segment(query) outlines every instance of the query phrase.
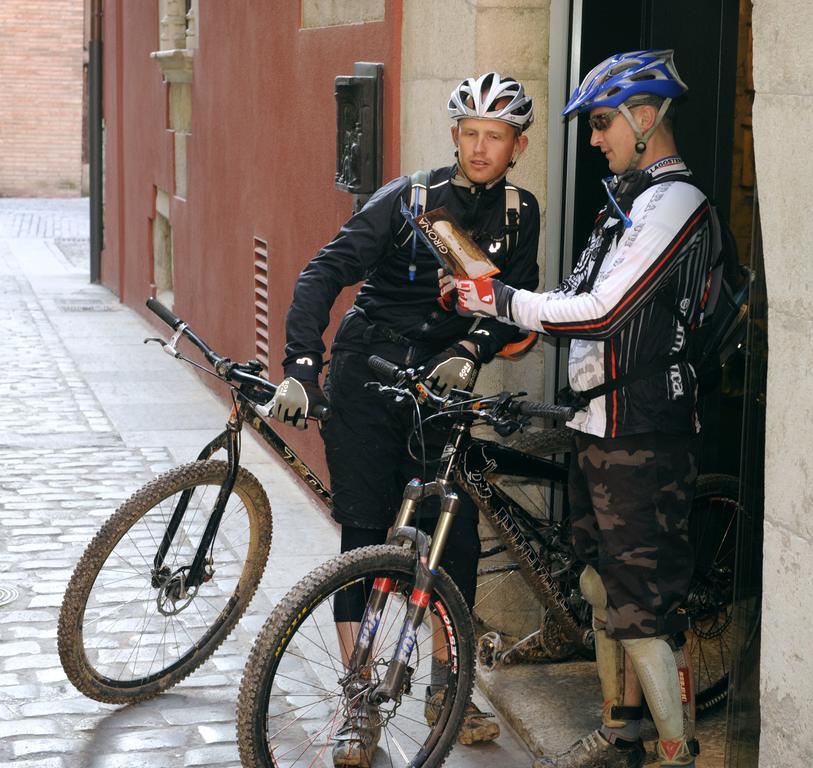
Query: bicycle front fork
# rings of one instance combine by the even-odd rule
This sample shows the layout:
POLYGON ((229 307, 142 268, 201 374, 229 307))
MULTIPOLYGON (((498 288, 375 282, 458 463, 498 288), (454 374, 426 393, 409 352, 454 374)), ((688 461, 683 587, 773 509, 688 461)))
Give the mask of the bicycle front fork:
MULTIPOLYGON (((411 542, 416 552, 416 566, 415 579, 397 644, 383 680, 369 695, 374 703, 399 699, 409 667, 409 661, 417 640, 419 629, 424 620, 436 579, 437 571, 460 499, 446 481, 436 481, 426 484, 414 478, 406 487, 402 504, 388 543, 395 544, 411 542), (421 500, 432 496, 439 496, 441 503, 440 517, 430 547, 428 535, 410 525, 417 505, 421 500)), ((396 588, 396 579, 380 576, 374 582, 371 595, 367 603, 349 666, 351 672, 368 663, 378 627, 389 596, 396 588)))
MULTIPOLYGON (((220 449, 227 450, 227 475, 219 491, 209 519, 191 564, 181 574, 184 592, 189 589, 199 587, 207 578, 207 563, 209 550, 216 534, 229 497, 233 489, 239 469, 240 455, 240 432, 242 421, 236 406, 232 411, 225 430, 210 442, 197 457, 198 461, 207 460, 220 449)), ((186 513, 189 502, 196 489, 191 488, 183 491, 172 513, 153 561, 153 587, 160 587, 167 577, 165 560, 177 532, 186 513)))

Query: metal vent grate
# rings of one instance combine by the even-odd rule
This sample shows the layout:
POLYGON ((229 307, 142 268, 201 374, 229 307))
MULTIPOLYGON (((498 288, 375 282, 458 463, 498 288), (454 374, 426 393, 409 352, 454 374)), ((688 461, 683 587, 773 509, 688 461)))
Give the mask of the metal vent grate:
POLYGON ((264 373, 268 374, 269 366, 268 302, 268 245, 266 240, 254 237, 254 289, 255 311, 255 337, 256 357, 263 365, 264 373))
POLYGON ((0 585, 0 606, 8 604, 16 600, 19 596, 19 592, 16 587, 8 585, 0 585))

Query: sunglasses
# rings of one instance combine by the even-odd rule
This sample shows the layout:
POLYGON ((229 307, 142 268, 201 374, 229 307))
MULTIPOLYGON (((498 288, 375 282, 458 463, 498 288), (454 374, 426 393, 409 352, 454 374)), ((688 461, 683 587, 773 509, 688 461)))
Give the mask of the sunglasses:
POLYGON ((603 113, 591 116, 588 119, 588 123, 593 130, 602 132, 608 129, 615 118, 620 113, 620 109, 614 109, 603 113))

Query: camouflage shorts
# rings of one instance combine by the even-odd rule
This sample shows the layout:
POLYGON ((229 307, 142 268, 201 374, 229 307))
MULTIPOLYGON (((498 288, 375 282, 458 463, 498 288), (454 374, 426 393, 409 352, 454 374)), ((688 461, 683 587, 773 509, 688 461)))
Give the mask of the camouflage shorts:
POLYGON ((693 437, 652 433, 614 438, 602 438, 576 432, 570 466, 569 489, 573 542, 578 555, 599 572, 608 595, 607 635, 616 639, 636 638, 676 633, 687 628, 688 620, 684 605, 692 572, 693 558, 688 536, 688 521, 697 473, 693 437))

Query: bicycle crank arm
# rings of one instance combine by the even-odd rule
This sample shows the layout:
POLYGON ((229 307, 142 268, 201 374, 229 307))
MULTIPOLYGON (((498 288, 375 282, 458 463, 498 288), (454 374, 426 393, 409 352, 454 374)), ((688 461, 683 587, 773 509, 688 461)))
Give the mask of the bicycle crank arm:
POLYGON ((501 636, 498 632, 488 632, 479 638, 477 648, 478 663, 486 669, 492 670, 500 665, 509 665, 531 660, 541 661, 551 659, 542 642, 541 631, 537 630, 506 649, 501 636))

